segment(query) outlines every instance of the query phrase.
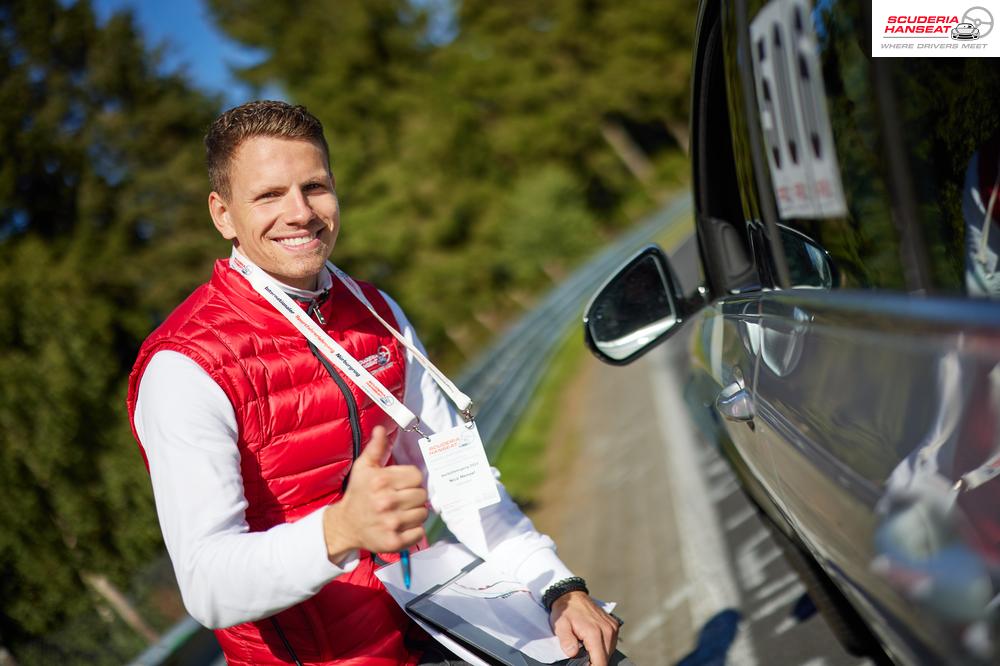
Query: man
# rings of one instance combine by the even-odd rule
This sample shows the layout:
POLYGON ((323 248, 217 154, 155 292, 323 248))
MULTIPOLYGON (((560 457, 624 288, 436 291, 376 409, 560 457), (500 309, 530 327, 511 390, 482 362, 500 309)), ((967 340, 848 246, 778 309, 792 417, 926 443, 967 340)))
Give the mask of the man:
MULTIPOLYGON (((370 664, 429 663, 438 658, 424 635, 394 603, 372 572, 401 550, 423 545, 426 511, 425 469, 414 432, 402 431, 363 391, 336 371, 296 329, 225 260, 219 260, 210 281, 196 290, 144 343, 130 378, 128 405, 134 432, 148 465, 161 527, 186 607, 199 622, 215 629, 229 664, 306 663, 370 664)), ((460 422, 427 372, 325 267, 340 229, 339 207, 321 123, 302 107, 262 100, 231 109, 215 120, 205 139, 210 180, 209 210, 217 230, 233 244, 233 260, 259 266, 434 433, 460 422)), ((500 565, 550 608, 552 626, 569 656, 582 641, 594 664, 605 664, 617 641, 617 622, 592 603, 582 582, 557 559, 552 541, 537 532, 500 487, 501 502, 483 510, 442 516, 454 534, 477 554, 500 565)), ((400 307, 373 286, 360 287, 377 312, 419 348, 419 342, 400 307)))

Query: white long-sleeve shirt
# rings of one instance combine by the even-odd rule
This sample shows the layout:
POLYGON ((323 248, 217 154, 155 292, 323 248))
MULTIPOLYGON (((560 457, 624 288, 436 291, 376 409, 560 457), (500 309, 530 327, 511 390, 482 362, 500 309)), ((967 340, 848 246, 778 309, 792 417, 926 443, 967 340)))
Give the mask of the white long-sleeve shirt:
MULTIPOLYGON (((322 524, 322 508, 296 522, 279 525, 262 532, 250 532, 244 515, 247 505, 241 477, 235 412, 224 391, 197 363, 180 353, 162 350, 154 355, 141 378, 134 417, 135 427, 146 454, 160 525, 186 608, 197 621, 210 628, 221 628, 266 617, 314 596, 326 583, 357 566, 357 552, 335 565, 328 560, 322 524)), ((452 533, 476 554, 499 565, 540 599, 548 585, 573 575, 557 556, 551 539, 538 533, 498 482, 502 502, 477 512, 442 516, 452 533)), ((457 424, 460 419, 425 369, 407 351, 404 402, 434 433, 457 424)), ((415 432, 400 432, 392 452, 398 464, 413 464, 426 473, 415 432)), ((403 335, 423 351, 408 319, 395 302, 386 297, 403 335)), ((289 294, 300 297, 314 294, 285 287, 289 294)), ((324 272, 320 287, 328 287, 330 276, 324 272)))

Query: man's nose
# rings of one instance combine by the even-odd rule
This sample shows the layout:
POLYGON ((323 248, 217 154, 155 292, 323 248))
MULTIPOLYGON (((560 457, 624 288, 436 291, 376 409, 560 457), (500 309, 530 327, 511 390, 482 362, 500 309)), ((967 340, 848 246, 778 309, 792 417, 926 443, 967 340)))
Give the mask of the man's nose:
POLYGON ((286 220, 293 223, 304 223, 310 221, 313 216, 313 210, 305 193, 300 188, 294 187, 288 190, 286 198, 286 220))

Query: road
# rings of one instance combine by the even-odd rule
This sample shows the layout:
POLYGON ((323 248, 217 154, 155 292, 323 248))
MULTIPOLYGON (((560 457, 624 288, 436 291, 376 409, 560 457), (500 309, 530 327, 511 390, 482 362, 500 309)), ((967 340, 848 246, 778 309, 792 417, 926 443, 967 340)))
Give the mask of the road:
MULTIPOLYGON (((534 519, 538 527, 554 537, 564 560, 589 581, 593 595, 619 602, 619 613, 625 620, 622 648, 637 665, 698 664, 839 666, 869 663, 844 653, 810 602, 803 587, 741 491, 727 464, 697 432, 687 416, 682 397, 688 331, 684 331, 634 364, 623 367, 606 366, 588 356, 576 380, 564 394, 555 450, 548 454, 552 472, 534 519)), ((693 287, 697 280, 694 243, 687 241, 674 254, 674 267, 685 287, 693 287)))

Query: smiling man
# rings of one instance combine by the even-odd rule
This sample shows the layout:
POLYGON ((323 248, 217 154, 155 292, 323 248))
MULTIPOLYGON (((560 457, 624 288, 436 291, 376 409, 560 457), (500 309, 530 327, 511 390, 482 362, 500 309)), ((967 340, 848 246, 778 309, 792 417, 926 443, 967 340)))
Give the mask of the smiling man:
MULTIPOLYGON (((250 265, 259 268, 434 433, 456 426, 461 420, 424 367, 325 266, 340 229, 339 207, 321 123, 301 106, 262 100, 231 109, 215 120, 205 139, 210 182, 209 211, 219 233, 232 243, 232 257, 217 261, 211 279, 185 300, 143 344, 130 378, 128 406, 134 432, 149 469, 161 527, 187 610, 201 623, 215 630, 229 664, 406 664, 461 663, 430 641, 395 604, 372 572, 404 549, 423 547, 427 503, 437 504, 424 487, 426 472, 414 432, 405 431, 336 368, 233 267, 250 265)), ((552 540, 538 533, 499 485, 501 502, 482 510, 443 515, 451 531, 476 554, 501 566, 549 609, 554 629, 569 656, 583 643, 597 666, 604 665, 616 646, 618 623, 592 603, 583 583, 557 558, 552 540)), ((420 350, 420 343, 400 307, 377 288, 361 282, 361 290, 376 312, 420 350)))

